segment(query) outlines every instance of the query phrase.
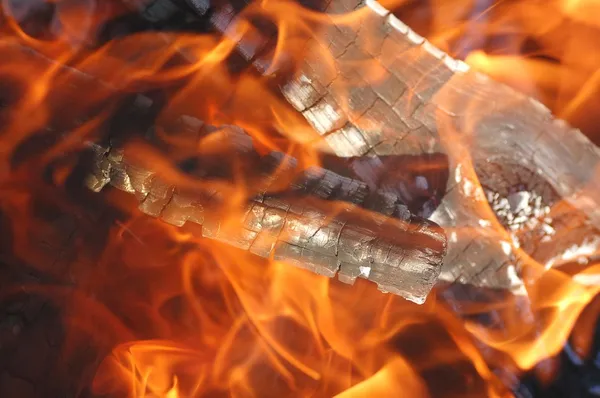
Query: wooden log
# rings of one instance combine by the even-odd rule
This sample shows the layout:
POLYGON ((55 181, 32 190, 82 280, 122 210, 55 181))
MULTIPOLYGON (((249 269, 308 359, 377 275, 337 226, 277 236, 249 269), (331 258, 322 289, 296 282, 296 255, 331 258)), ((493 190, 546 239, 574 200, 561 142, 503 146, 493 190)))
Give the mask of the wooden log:
MULTIPOLYGON (((46 299, 28 293, 1 302, 2 321, 0 327, 1 356, 6 359, 2 364, 0 375, 0 396, 35 397, 42 391, 52 396, 72 396, 87 395, 86 386, 90 383, 91 375, 88 361, 94 363, 94 358, 85 358, 78 360, 70 360, 68 369, 58 366, 64 359, 61 349, 63 337, 59 318, 53 305, 49 304, 46 299)), ((86 237, 78 231, 72 220, 79 217, 63 216, 52 222, 55 227, 48 230, 39 226, 31 231, 32 247, 44 248, 48 255, 45 261, 49 268, 43 271, 52 274, 60 272, 62 276, 58 280, 68 280, 72 283, 85 285, 85 278, 73 280, 73 270, 59 270, 59 265, 71 263, 63 259, 76 240, 93 241, 93 236, 86 237), (54 241, 61 237, 67 237, 59 242, 54 241)), ((3 286, 37 284, 42 280, 46 283, 56 282, 52 278, 42 277, 36 272, 26 269, 26 265, 16 260, 3 257, 0 266, 3 286)), ((501 197, 489 199, 498 206, 497 214, 506 209, 501 198, 510 199, 511 193, 501 192, 501 197)), ((488 178, 491 187, 487 192, 503 191, 504 181, 494 181, 488 178)), ((77 347, 82 357, 89 357, 89 340, 82 347, 77 347)), ((93 269, 95 263, 81 264, 87 270, 93 269)), ((10 240, 4 233, 0 242, 5 243, 10 240)), ((3 256, 10 251, 3 245, 3 256)), ((389 98, 394 96, 395 90, 385 96, 389 98)), ((98 252, 89 258, 99 259, 98 252)), ((465 287, 459 286, 458 292, 463 293, 465 287)), ((521 194, 513 202, 520 203, 521 194)), ((96 229, 98 225, 94 222, 90 227, 96 229)), ((318 186, 328 187, 327 183, 318 186)))
POLYGON ((398 196, 376 189, 371 189, 365 183, 316 167, 303 171, 297 169, 295 160, 277 151, 261 157, 252 148, 251 138, 236 126, 207 126, 190 117, 186 117, 186 122, 198 127, 198 136, 205 136, 216 130, 229 141, 240 143, 236 152, 228 154, 243 162, 244 166, 261 174, 256 181, 247 185, 254 186, 256 191, 234 220, 235 228, 224 228, 231 220, 229 214, 236 214, 236 209, 227 208, 226 198, 231 196, 236 187, 187 189, 178 188, 162 179, 156 171, 149 170, 138 164, 119 149, 108 149, 95 145, 94 170, 86 182, 90 189, 99 191, 108 184, 133 194, 140 200, 139 210, 177 226, 192 222, 200 226, 202 236, 220 241, 260 256, 290 263, 328 277, 337 276, 344 282, 353 284, 357 276, 378 283, 380 290, 396 294, 421 304, 437 280, 446 248, 446 238, 442 230, 433 223, 411 213, 398 196), (285 180, 290 178, 289 188, 280 189, 270 174, 276 167, 285 180), (287 169, 281 174, 282 163, 287 169))
MULTIPOLYGON (((580 132, 553 118, 541 104, 468 68, 464 63, 451 59, 415 33, 375 2, 367 2, 360 15, 360 31, 333 23, 324 34, 327 38, 327 47, 337 56, 333 72, 309 56, 295 78, 281 86, 283 94, 325 138, 338 156, 348 156, 379 160, 386 156, 440 152, 446 153, 450 161, 450 174, 442 202, 429 217, 450 230, 450 246, 441 277, 447 280, 496 287, 511 287, 518 282, 519 259, 515 255, 514 246, 528 247, 527 254, 539 252, 532 236, 501 236, 491 227, 496 220, 493 212, 481 212, 488 197, 494 198, 504 186, 488 186, 486 190, 480 190, 476 179, 489 173, 490 165, 502 165, 502 172, 507 176, 514 170, 530 170, 537 180, 516 191, 536 195, 535 186, 547 184, 577 212, 581 227, 597 236, 596 191, 586 187, 598 158, 597 149, 580 132), (380 72, 375 80, 363 71, 347 68, 348 62, 355 65, 366 63, 380 72), (469 142, 468 152, 453 149, 453 142, 469 142), (478 175, 474 176, 466 172, 473 166, 478 175)), ((369 180, 370 176, 388 172, 379 166, 383 161, 354 162, 355 174, 373 188, 379 182, 369 180)), ((212 13, 213 25, 224 32, 235 22, 234 11, 226 7, 212 13)), ((240 52, 260 70, 265 70, 264 57, 259 57, 264 48, 248 46, 240 52)), ((327 11, 333 13, 361 8, 362 4, 331 2, 327 11)), ((548 263, 561 256, 568 248, 552 239, 552 254, 541 256, 548 263)), ((584 234, 579 233, 569 238, 574 245, 585 246, 580 239, 584 234)), ((308 46, 321 46, 322 40, 308 46)))
MULTIPOLYGON (((378 283, 380 290, 397 294, 421 304, 437 280, 446 248, 445 233, 434 223, 411 213, 400 197, 369 186, 363 182, 324 169, 313 168, 301 173, 291 157, 275 152, 262 157, 258 155, 249 136, 236 126, 209 126, 192 117, 183 115, 177 121, 189 140, 187 147, 196 148, 199 140, 217 132, 232 152, 224 154, 243 163, 253 181, 249 185, 255 189, 235 226, 224 233, 221 228, 229 213, 238 209, 224 208, 226 198, 236 190, 227 180, 230 189, 186 189, 177 187, 160 177, 159 170, 148 169, 131 159, 118 147, 119 137, 109 132, 110 140, 116 147, 98 145, 87 141, 78 142, 80 146, 91 148, 95 154, 87 184, 93 191, 98 191, 108 184, 135 195, 140 201, 139 209, 147 214, 178 226, 191 222, 202 226, 201 236, 218 240, 267 258, 273 257, 330 277, 337 274, 344 282, 353 283, 358 276, 378 283), (277 187, 270 173, 282 164, 287 165, 282 177, 288 181, 285 187, 277 187)), ((57 65, 66 84, 54 95, 52 104, 58 114, 68 110, 60 119, 67 119, 71 109, 61 105, 76 100, 82 87, 94 92, 103 91, 105 100, 118 93, 117 89, 75 69, 57 65)), ((153 119, 148 110, 153 104, 148 97, 138 95, 120 112, 135 117, 137 125, 145 125, 145 119, 153 119)), ((206 179, 209 168, 231 179, 232 175, 226 172, 229 165, 219 156, 211 166, 206 159, 200 170, 206 179)), ((32 51, 16 47, 15 53, 27 58, 29 64, 48 65, 49 60, 32 51)), ((147 132, 156 131, 150 127, 147 132)))
MULTIPOLYGON (((593 238, 577 242, 574 246, 598 245, 600 214, 598 207, 600 191, 594 187, 593 179, 600 155, 597 147, 578 130, 553 117, 548 109, 537 101, 470 69, 466 64, 449 56, 421 37, 375 1, 330 1, 324 11, 330 14, 355 11, 357 22, 346 24, 332 17, 329 24, 307 43, 305 62, 292 79, 281 86, 283 95, 330 144, 331 151, 341 157, 362 156, 376 159, 387 156, 440 152, 447 154, 450 162, 450 173, 444 198, 430 218, 451 231, 449 247, 441 279, 494 287, 518 287, 519 258, 515 249, 519 246, 528 248, 528 255, 534 255, 539 244, 509 231, 509 240, 489 227, 496 224, 497 213, 484 211, 486 199, 495 197, 505 184, 480 190, 478 179, 491 173, 497 165, 502 165, 502 174, 508 176, 520 171, 532 175, 527 187, 516 188, 522 195, 539 196, 534 186, 546 185, 564 199, 574 216, 593 238), (334 56, 333 68, 322 62, 323 52, 334 56), (476 175, 466 172, 474 167, 476 175)), ((260 48, 254 53, 242 52, 259 71, 267 70, 260 48)), ((537 257, 548 264, 567 250, 564 244, 557 244, 550 253, 537 257)), ((213 24, 226 35, 237 20, 229 17, 230 24, 213 24)), ((364 176, 374 175, 373 170, 364 170, 364 176)), ((372 169, 377 162, 368 162, 368 167, 372 169)), ((213 18, 220 21, 218 10, 213 18)), ((542 207, 549 207, 552 203, 543 203, 542 207)))

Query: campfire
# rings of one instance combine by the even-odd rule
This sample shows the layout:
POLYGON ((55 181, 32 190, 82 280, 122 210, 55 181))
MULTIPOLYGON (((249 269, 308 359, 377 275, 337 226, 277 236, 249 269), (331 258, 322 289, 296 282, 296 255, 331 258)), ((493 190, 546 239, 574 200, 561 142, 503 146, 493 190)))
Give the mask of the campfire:
POLYGON ((145 397, 186 398, 206 396, 472 397, 600 396, 600 284, 597 251, 600 240, 597 128, 598 6, 595 1, 361 1, 357 0, 249 2, 194 0, 7 0, 2 2, 0 52, 0 212, 1 238, 0 397, 145 397))

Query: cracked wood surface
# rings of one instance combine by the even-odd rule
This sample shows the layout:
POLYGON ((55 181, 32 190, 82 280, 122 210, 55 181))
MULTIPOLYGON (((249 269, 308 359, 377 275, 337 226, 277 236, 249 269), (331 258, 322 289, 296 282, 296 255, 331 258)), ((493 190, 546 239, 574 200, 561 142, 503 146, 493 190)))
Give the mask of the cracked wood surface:
MULTIPOLYGON (((498 287, 508 287, 519 283, 516 273, 519 261, 511 247, 510 237, 500 236, 490 227, 495 221, 490 213, 483 212, 487 197, 467 171, 471 168, 467 154, 471 155, 478 172, 485 174, 490 162, 512 169, 526 169, 550 184, 560 197, 567 199, 574 209, 583 209, 589 217, 581 225, 596 235, 597 220, 593 187, 586 187, 598 158, 597 150, 580 132, 557 120, 539 103, 468 68, 464 63, 452 59, 431 45, 374 2, 367 2, 360 12, 360 29, 333 24, 307 45, 308 49, 325 45, 337 58, 333 69, 325 68, 318 56, 319 51, 307 51, 308 56, 296 77, 281 87, 283 93, 294 107, 326 138, 336 155, 359 160, 349 163, 354 173, 373 190, 380 189, 392 195, 400 196, 394 186, 378 187, 379 181, 371 176, 387 173, 382 159, 387 156, 443 152, 449 154, 450 175, 442 202, 429 218, 449 230, 450 244, 441 279, 498 287), (469 142, 468 153, 447 146, 462 140, 469 142), (375 81, 363 69, 379 70, 375 81), (363 62, 368 68, 355 68, 363 62)), ((247 43, 240 41, 241 53, 261 70, 266 70, 264 52, 269 39, 247 43)), ((225 7, 212 14, 212 24, 224 32, 235 22, 235 10, 225 7)), ((334 13, 347 12, 363 6, 359 3, 331 2, 326 11, 334 13)), ((552 246, 552 253, 541 257, 550 262, 568 248, 561 244, 552 246)), ((576 246, 583 235, 578 233, 568 239, 576 246)), ((523 247, 538 246, 530 241, 518 242, 523 247)), ((499 188, 488 186, 492 199, 499 188)))
MULTIPOLYGON (((467 172, 473 164, 484 169, 490 161, 514 169, 529 170, 545 181, 574 208, 584 213, 593 227, 600 227, 599 192, 592 183, 599 156, 598 149, 580 131, 553 117, 548 109, 539 102, 487 77, 441 51, 413 31, 375 1, 330 1, 323 11, 331 14, 356 12, 358 22, 349 25, 332 18, 331 23, 306 44, 307 59, 293 79, 281 87, 282 93, 328 143, 335 154, 342 157, 366 157, 377 159, 384 156, 440 152, 449 154, 450 176, 444 198, 430 219, 453 231, 441 278, 445 280, 499 287, 508 287, 519 283, 514 272, 519 265, 511 243, 490 228, 496 221, 490 212, 482 211, 486 198, 472 175, 467 172), (323 62, 324 51, 334 56, 333 68, 323 62)), ((262 53, 269 40, 245 43, 243 38, 239 44, 242 54, 262 72, 268 68, 262 53)), ((232 10, 226 8, 212 16, 213 24, 226 35, 235 23, 232 10)), ((376 186, 377 182, 368 180, 378 162, 363 163, 357 173, 364 175, 366 183, 376 186)))
MULTIPOLYGON (((220 241, 263 257, 272 257, 329 277, 335 276, 347 283, 353 283, 359 277, 375 282, 380 290, 396 294, 418 303, 423 303, 438 278, 446 248, 446 235, 436 224, 410 212, 401 197, 369 186, 364 182, 339 175, 329 170, 314 167, 304 172, 296 167, 294 159, 276 152, 260 157, 254 149, 251 138, 236 126, 208 126, 196 118, 184 115, 178 118, 181 134, 186 134, 189 148, 197 147, 199 140, 217 132, 233 150, 224 156, 233 156, 249 170, 264 170, 258 175, 251 175, 256 192, 236 219, 227 219, 233 209, 227 208, 226 198, 234 193, 235 187, 216 189, 186 189, 172 185, 159 177, 158 171, 143 167, 127 157, 123 151, 85 142, 96 153, 87 185, 96 192, 108 184, 135 195, 140 201, 139 209, 144 213, 178 226, 190 222, 202 226, 202 236, 220 241), (289 180, 289 186, 276 188, 278 174, 289 180), (285 169, 271 177, 270 173, 283 165, 285 169), (227 222, 235 221, 235 228, 226 228, 227 222)), ((75 100, 81 90, 116 90, 92 77, 69 67, 61 67, 69 83, 57 94, 56 103, 75 100)), ((139 94, 127 112, 141 122, 149 117, 144 111, 152 105, 151 99, 139 94)), ((18 52, 31 63, 47 64, 49 60, 29 49, 17 48, 18 52)), ((220 157, 216 169, 225 169, 229 166, 220 157)), ((146 137, 151 142, 154 129, 149 128, 146 137)))
MULTIPOLYGON (((69 358, 68 363, 63 367, 65 360, 61 355, 63 341, 61 321, 54 306, 45 298, 38 297, 23 288, 24 296, 15 297, 2 301, 1 310, 4 314, 0 323, 0 396, 39 397, 57 396, 72 397, 90 396, 86 389, 94 369, 85 365, 94 362, 94 355, 86 351, 88 345, 83 345, 74 351, 79 353, 80 360, 69 358)), ((42 250, 32 250, 19 261, 2 257, 1 280, 6 285, 14 284, 26 286, 47 279, 38 274, 53 275, 50 281, 66 281, 77 284, 86 278, 76 277, 71 256, 82 241, 91 242, 96 236, 89 231, 98 228, 98 222, 105 218, 97 215, 92 222, 82 222, 79 216, 63 214, 35 229, 27 238, 30 246, 42 250), (27 267, 23 262, 42 266, 35 271, 22 271, 27 267)), ((95 268, 98 255, 92 255, 85 259, 79 259, 81 271, 89 272, 95 268)), ((590 145, 576 137, 576 145, 590 145)), ((0 242, 6 243, 8 237, 3 235, 0 242)), ((555 149, 549 148, 549 154, 555 149)), ((495 203, 501 208, 501 202, 495 203)), ((9 252, 5 249, 3 255, 9 252)))
POLYGON ((139 165, 118 149, 111 150, 95 145, 94 169, 87 181, 89 188, 97 192, 108 184, 137 196, 140 202, 139 209, 144 213, 178 226, 191 222, 201 226, 202 237, 215 239, 260 256, 286 262, 328 277, 338 276, 341 281, 352 284, 359 277, 375 282, 380 290, 396 294, 421 304, 437 280, 446 248, 446 238, 442 230, 432 222, 412 214, 398 196, 368 187, 365 183, 338 175, 331 171, 315 167, 304 171, 297 169, 296 160, 276 151, 261 157, 254 151, 251 138, 236 126, 222 126, 216 129, 186 115, 181 120, 195 136, 189 146, 195 146, 194 141, 217 131, 229 142, 235 142, 237 149, 225 156, 233 156, 251 171, 256 181, 247 183, 256 192, 241 211, 228 207, 226 198, 235 196, 235 187, 183 189, 167 183, 156 172, 139 165), (280 179, 289 180, 282 188, 280 179), (233 228, 226 228, 233 222, 233 228))
MULTIPOLYGON (((519 288, 522 283, 518 275, 522 259, 517 248, 524 248, 526 254, 548 266, 572 253, 599 246, 598 192, 593 183, 595 168, 600 158, 596 147, 580 131, 553 117, 548 109, 537 101, 470 68, 461 61, 453 59, 413 31, 375 1, 348 0, 327 2, 319 9, 332 16, 304 45, 305 58, 294 77, 279 87, 287 100, 328 143, 332 152, 341 157, 361 160, 351 163, 352 173, 372 187, 377 187, 381 180, 372 177, 387 174, 384 157, 440 152, 448 154, 450 174, 443 199, 433 214, 423 214, 449 231, 449 247, 440 279, 500 288, 519 288), (494 200, 508 201, 508 197, 494 199, 505 187, 497 185, 480 189, 477 179, 490 174, 499 164, 507 177, 521 170, 533 176, 527 188, 518 188, 518 194, 539 197, 547 184, 565 201, 558 220, 548 223, 549 216, 535 222, 548 233, 530 233, 530 225, 523 231, 503 231, 496 219, 503 219, 505 211, 494 200), (557 232, 557 228, 567 225, 565 211, 571 212, 576 220, 574 230, 557 232), (336 19, 335 14, 354 13, 354 21, 336 19), (333 63, 323 61, 330 53, 333 63)), ((261 73, 274 72, 269 62, 274 41, 273 32, 253 33, 240 37, 236 30, 240 5, 226 4, 211 11, 209 20, 216 29, 237 41, 240 54, 261 73)), ((396 194, 403 189, 387 185, 383 190, 396 194)), ((540 208, 547 209, 550 203, 542 203, 540 208)), ((206 11, 200 7, 196 12, 201 15, 206 11)), ((195 59, 184 52, 192 63, 195 59)))

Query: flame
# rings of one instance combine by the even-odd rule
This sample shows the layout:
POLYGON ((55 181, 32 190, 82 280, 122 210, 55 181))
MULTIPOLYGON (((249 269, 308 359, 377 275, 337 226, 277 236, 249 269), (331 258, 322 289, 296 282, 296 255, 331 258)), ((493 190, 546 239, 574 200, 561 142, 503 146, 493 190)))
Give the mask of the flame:
POLYGON ((597 53, 591 50, 598 45, 595 33, 598 23, 594 16, 600 4, 594 0, 556 0, 545 2, 476 0, 467 0, 456 2, 437 0, 432 7, 433 16, 429 26, 424 26, 423 20, 412 20, 410 13, 404 22, 428 37, 434 44, 453 55, 465 59, 468 64, 500 81, 505 82, 542 101, 559 117, 564 118, 585 130, 593 139, 597 139, 597 119, 589 116, 597 105, 599 59, 597 53))
MULTIPOLYGON (((105 200, 128 217, 110 226, 102 252, 88 252, 88 263, 73 260, 73 278, 79 281, 79 294, 90 299, 68 304, 67 323, 110 351, 99 367, 92 386, 97 393, 117 396, 183 398, 225 392, 237 396, 474 396, 506 397, 523 370, 538 369, 560 351, 570 336, 583 356, 590 348, 590 305, 600 289, 600 264, 591 263, 573 273, 565 268, 548 269, 521 250, 525 295, 484 291, 485 300, 460 299, 458 309, 444 295, 448 286, 438 286, 422 307, 380 292, 372 285, 360 281, 352 288, 276 261, 259 259, 246 252, 200 238, 189 228, 179 229, 140 215, 124 194, 110 191, 105 200)), ((159 130, 172 115, 189 114, 216 125, 228 123, 243 127, 263 151, 276 149, 299 159, 303 169, 319 163, 319 139, 302 118, 268 88, 280 71, 298 66, 304 58, 303 45, 312 32, 330 22, 320 14, 284 0, 251 3, 228 35, 144 32, 97 44, 102 25, 126 13, 120 2, 66 1, 47 2, 56 8, 47 33, 39 35, 21 21, 42 2, 28 2, 29 8, 4 0, 0 54, 11 62, 0 64, 0 79, 9 83, 0 142, 0 206, 10 217, 14 256, 44 271, 46 253, 31 251, 30 232, 54 227, 31 213, 40 197, 58 207, 84 214, 86 208, 62 190, 77 162, 73 156, 85 148, 85 141, 102 137, 102 128, 126 93, 161 88, 169 92, 168 100, 156 123, 159 137, 177 150, 167 156, 136 140, 128 143, 131 155, 160 172, 169 181, 203 190, 212 183, 189 178, 172 165, 176 155, 232 155, 217 134, 190 149, 183 135, 159 130), (251 20, 260 16, 277 26, 279 34, 265 78, 249 69, 236 74, 224 67, 240 37, 252 39, 258 34, 251 20), (16 154, 55 121, 68 134, 23 159, 16 154), (48 167, 52 172, 51 184, 38 175, 48 167), (91 84, 80 73, 95 77, 105 85, 91 84)), ((432 23, 425 35, 437 46, 463 57, 474 67, 545 101, 560 115, 586 127, 598 112, 584 119, 593 103, 598 81, 593 12, 599 7, 596 1, 507 2, 439 1, 431 2, 432 23), (496 49, 486 42, 504 34, 508 38, 496 49), (531 54, 522 49, 528 39, 537 42, 531 54)), ((219 187, 229 195, 219 212, 229 217, 223 228, 235 230, 243 204, 255 192, 242 163, 235 167, 234 182, 219 187)), ((468 142, 449 129, 445 138, 476 193, 482 191, 470 157, 468 142)), ((491 223, 488 229, 465 232, 490 235, 499 241, 512 241, 483 198, 475 210, 491 223)), ((375 82, 382 73, 373 64, 350 64, 375 82)), ((340 26, 357 25, 361 11, 334 17, 340 26)), ((317 55, 326 67, 333 68, 332 57, 324 44, 317 55)), ((385 6, 402 11, 407 5, 398 0, 385 6)), ((418 17, 405 10, 407 21, 418 17)))

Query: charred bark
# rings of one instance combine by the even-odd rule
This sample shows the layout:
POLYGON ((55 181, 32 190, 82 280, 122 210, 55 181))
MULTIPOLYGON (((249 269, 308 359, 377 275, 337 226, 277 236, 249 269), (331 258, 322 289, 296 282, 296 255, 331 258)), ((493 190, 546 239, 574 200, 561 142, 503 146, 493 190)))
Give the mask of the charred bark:
MULTIPOLYGON (((379 189, 401 198, 405 188, 389 184, 382 186, 381 181, 372 177, 389 174, 384 158, 407 155, 446 153, 450 162, 450 172, 441 202, 435 209, 430 204, 415 211, 450 229, 450 245, 441 277, 446 280, 500 287, 518 285, 519 260, 512 249, 514 240, 538 260, 550 264, 573 247, 597 244, 595 207, 584 203, 594 203, 595 190, 585 190, 598 157, 597 150, 580 132, 553 118, 545 108, 535 101, 468 69, 462 62, 453 60, 422 39, 376 3, 368 2, 367 7, 362 9, 360 31, 333 24, 324 32, 330 52, 336 57, 335 70, 329 70, 309 55, 295 77, 280 87, 289 101, 326 140, 336 155, 348 158, 353 177, 364 182, 372 189, 379 189), (567 216, 565 210, 576 213, 575 233, 547 234, 551 227, 546 210, 553 203, 543 202, 538 206, 545 211, 530 213, 529 218, 544 218, 536 231, 508 228, 508 240, 489 227, 497 221, 481 210, 487 198, 496 213, 507 213, 494 199, 506 203, 499 195, 504 183, 496 178, 480 192, 476 178, 484 178, 496 169, 494 165, 500 165, 502 175, 508 178, 513 173, 530 174, 530 181, 518 190, 522 196, 539 197, 537 190, 553 190, 572 205, 562 206, 558 222, 550 222, 559 228, 567 216), (365 61, 380 68, 377 81, 371 81, 368 76, 347 67, 347 62, 354 64, 365 61), (454 138, 464 137, 470 144, 468 153, 449 148, 454 138), (473 166, 478 176, 467 174, 473 166), (539 245, 540 235, 547 244, 539 245), (593 237, 582 242, 584 234, 593 237)), ((270 37, 251 44, 240 41, 241 53, 260 70, 265 70, 270 37)), ((235 11, 226 6, 210 11, 213 27, 224 32, 235 22, 235 11)), ((325 11, 335 13, 353 10, 362 4, 329 4, 325 11)), ((416 174, 412 185, 429 184, 428 179, 416 174)), ((314 40, 306 44, 308 49, 323 44, 314 40)))
MULTIPOLYGON (((140 201, 140 211, 178 226, 191 222, 202 226, 201 236, 215 239, 264 257, 273 257, 330 277, 337 274, 344 282, 353 283, 358 276, 376 282, 381 290, 397 294, 421 304, 437 280, 446 249, 446 235, 437 225, 411 212, 402 197, 376 188, 360 180, 342 176, 329 170, 313 168, 305 172, 295 165, 295 160, 281 153, 259 156, 249 136, 236 126, 208 126, 191 116, 180 116, 177 121, 180 135, 185 131, 188 148, 197 147, 198 140, 218 132, 232 152, 223 154, 234 158, 250 171, 245 177, 254 190, 235 228, 223 233, 221 227, 231 210, 226 208, 226 197, 236 190, 230 183, 234 176, 222 156, 201 158, 196 168, 199 180, 207 182, 208 189, 177 187, 160 176, 160 171, 142 166, 126 156, 117 144, 128 139, 117 134, 122 128, 110 123, 106 127, 109 140, 115 147, 82 142, 78 145, 92 147, 95 154, 88 186, 97 192, 108 183, 137 197, 140 201), (210 178, 225 181, 216 189, 210 187, 210 178), (282 185, 275 177, 282 177, 287 182, 282 185)), ((64 66, 62 70, 68 77, 68 88, 57 94, 52 103, 61 115, 66 103, 75 102, 82 87, 94 91, 119 92, 115 88, 79 71, 64 66)), ((116 117, 130 134, 153 119, 151 99, 138 94, 116 117), (136 126, 130 126, 132 116, 136 126)), ((18 49, 30 62, 47 63, 46 59, 31 51, 18 49)), ((147 128, 140 137, 151 142, 153 128, 147 128)), ((62 135, 51 132, 54 139, 58 141, 62 135)), ((85 108, 83 115, 91 112, 85 108)), ((40 141, 37 135, 32 141, 40 141)))
MULTIPOLYGON (((276 152, 260 157, 253 149, 251 138, 234 126, 222 126, 216 130, 211 126, 205 126, 198 120, 186 116, 187 126, 194 126, 198 137, 217 131, 226 136, 226 141, 237 143, 235 150, 225 155, 234 157, 253 173, 246 185, 254 187, 251 197, 235 223, 236 228, 223 230, 222 226, 231 221, 228 216, 237 209, 227 208, 226 198, 235 193, 235 187, 186 189, 179 188, 161 178, 160 174, 137 164, 126 156, 122 150, 109 150, 95 145, 94 170, 87 183, 91 190, 100 191, 107 183, 135 195, 140 201, 139 210, 179 227, 191 222, 201 226, 201 236, 221 241, 263 257, 284 261, 328 277, 338 276, 340 280, 352 284, 358 276, 377 283, 380 290, 397 294, 421 304, 437 280, 446 247, 446 238, 442 230, 433 223, 411 213, 399 197, 383 191, 369 188, 364 182, 341 176, 331 171, 314 167, 306 171, 299 170, 294 159, 276 152)), ((213 170, 231 180, 220 156, 213 170)), ((205 159, 200 167, 205 181, 215 177, 210 174, 211 167, 205 159)))
MULTIPOLYGON (((599 236, 598 190, 593 188, 592 178, 599 159, 598 149, 578 130, 555 118, 542 104, 469 68, 466 64, 450 57, 418 35, 375 1, 351 1, 310 4, 313 8, 331 15, 356 11, 354 23, 341 22, 333 17, 328 25, 306 40, 304 52, 306 59, 292 78, 280 84, 281 92, 327 142, 336 156, 361 159, 350 164, 354 176, 398 196, 403 189, 389 185, 382 187, 379 176, 389 173, 384 158, 402 155, 445 153, 449 156, 450 174, 439 206, 419 209, 420 213, 451 231, 449 247, 440 279, 493 287, 519 287, 520 261, 514 247, 522 247, 529 256, 548 266, 598 246, 599 236), (491 228, 498 220, 506 229, 505 235, 491 228), (331 54, 335 64, 323 63, 322 54, 331 54), (466 150, 457 150, 460 142, 469 144, 466 150), (561 198, 560 202, 548 195, 550 191, 561 198), (493 213, 483 210, 487 202, 493 213), (515 182, 516 174, 525 178, 515 182), (490 178, 496 172, 502 177, 490 178)), ((273 37, 269 31, 239 41, 239 53, 261 73, 270 72, 273 37)), ((214 29, 227 35, 239 19, 236 14, 247 4, 241 0, 236 6, 213 4, 208 14, 199 8, 195 14, 207 16, 214 29)))
MULTIPOLYGON (((429 218, 452 231, 441 279, 497 287, 509 287, 519 283, 514 276, 520 265, 512 246, 489 227, 497 221, 482 210, 482 202, 490 198, 494 212, 500 210, 493 204, 494 196, 504 189, 502 179, 494 179, 486 194, 478 189, 478 178, 489 176, 500 164, 502 175, 507 179, 515 173, 530 174, 529 182, 518 190, 531 197, 539 196, 535 189, 543 191, 553 190, 565 201, 582 229, 590 232, 596 245, 600 220, 597 203, 599 191, 590 186, 600 156, 597 148, 580 131, 553 117, 547 108, 535 100, 468 68, 463 62, 455 60, 426 41, 375 1, 357 1, 337 2, 328 3, 324 11, 333 14, 358 10, 358 23, 343 25, 335 20, 306 44, 307 59, 291 80, 281 86, 283 95, 329 143, 332 151, 340 157, 364 157, 373 160, 359 165, 356 171, 368 184, 370 176, 383 173, 380 158, 388 156, 442 152, 448 154, 451 171, 442 202, 429 218), (319 54, 331 53, 335 60, 333 69, 323 64, 319 54), (468 143, 467 152, 456 143, 468 143), (477 176, 468 175, 469 168, 474 168, 477 176), (363 69, 355 67, 362 64, 369 65, 363 69), (377 71, 375 78, 369 73, 377 71)), ((268 70, 264 47, 249 51, 241 40, 241 52, 260 71, 268 70)), ((568 244, 555 242, 566 237, 553 236, 553 251, 537 258, 545 263, 560 256, 568 244)), ((528 236, 512 237, 532 255, 536 255, 539 235, 528 236)), ((215 28, 226 33, 235 20, 229 17, 227 25, 217 21, 226 19, 213 16, 215 28)), ((552 202, 545 202, 537 205, 546 209, 552 202)), ((580 241, 575 246, 587 244, 580 241)), ((261 43, 271 42, 266 38, 261 43)))

